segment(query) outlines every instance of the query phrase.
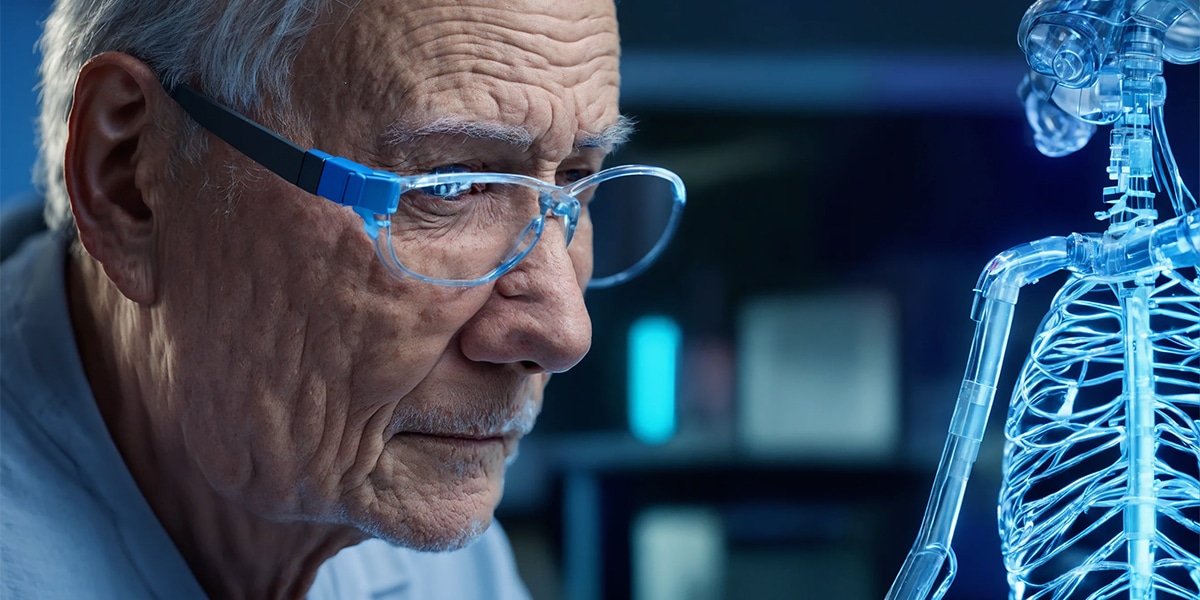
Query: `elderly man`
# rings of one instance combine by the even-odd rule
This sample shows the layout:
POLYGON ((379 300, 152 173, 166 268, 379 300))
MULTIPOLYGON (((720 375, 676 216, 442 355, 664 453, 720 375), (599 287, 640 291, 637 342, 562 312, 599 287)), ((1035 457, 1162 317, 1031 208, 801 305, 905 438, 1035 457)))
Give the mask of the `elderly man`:
POLYGON ((0 539, 4 595, 19 598, 335 597, 340 598, 512 598, 525 596, 502 531, 490 524, 517 441, 533 426, 549 374, 572 368, 590 348, 591 326, 583 295, 589 281, 614 284, 647 266, 669 235, 683 202, 682 184, 669 171, 636 165, 602 171, 601 162, 629 129, 618 111, 618 38, 613 1, 293 0, 59 0, 43 34, 42 175, 49 231, 32 238, 3 264, 3 530, 0 539), (642 200, 667 201, 644 249, 601 261, 601 240, 614 235, 597 217, 605 185, 631 179, 642 200))

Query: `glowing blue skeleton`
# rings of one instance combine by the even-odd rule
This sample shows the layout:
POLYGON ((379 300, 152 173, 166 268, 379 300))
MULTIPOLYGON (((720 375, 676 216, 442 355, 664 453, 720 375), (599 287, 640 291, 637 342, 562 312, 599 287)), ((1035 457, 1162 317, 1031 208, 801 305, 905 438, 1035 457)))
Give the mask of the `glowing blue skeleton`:
POLYGON ((1072 273, 1043 321, 1015 387, 1005 430, 1004 476, 999 505, 1000 535, 1013 599, 1200 599, 1200 278, 1200 210, 1178 175, 1163 125, 1163 60, 1186 65, 1200 61, 1200 8, 1196 0, 1040 0, 1025 13, 1019 37, 1032 71, 1019 88, 1040 151, 1055 157, 1084 146, 1099 124, 1111 124, 1109 177, 1116 183, 1103 190, 1109 227, 1103 234, 1047 238, 1014 248, 995 257, 980 277, 972 318, 978 322, 968 365, 920 534, 889 593, 888 600, 943 597, 957 570, 951 542, 968 476, 977 455, 996 388, 1019 288, 1064 268, 1072 273), (1153 184, 1167 196, 1176 217, 1156 225, 1153 184))

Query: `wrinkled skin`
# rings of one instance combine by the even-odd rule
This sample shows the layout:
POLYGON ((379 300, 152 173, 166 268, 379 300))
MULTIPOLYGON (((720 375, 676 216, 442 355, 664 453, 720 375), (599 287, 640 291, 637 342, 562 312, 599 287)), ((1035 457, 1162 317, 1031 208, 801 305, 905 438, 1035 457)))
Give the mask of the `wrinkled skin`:
MULTIPOLYGON (((505 464, 538 412, 548 373, 569 369, 590 347, 591 325, 582 297, 591 270, 590 237, 585 233, 565 248, 560 223, 551 221, 539 245, 516 269, 488 285, 453 289, 393 277, 381 267, 355 213, 289 186, 211 136, 203 163, 180 176, 168 173, 172 131, 142 127, 125 178, 96 176, 82 157, 98 143, 74 139, 68 149, 68 183, 84 249, 71 268, 72 310, 88 375, 110 430, 143 491, 208 592, 224 596, 302 595, 322 559, 370 535, 422 550, 462 547, 486 529, 502 493, 505 464), (95 190, 109 190, 106 197, 124 194, 129 230, 119 239, 92 214, 104 207, 95 190)), ((618 43, 614 8, 608 0, 456 3, 448 0, 376 1, 324 15, 296 61, 293 103, 298 117, 288 133, 299 143, 403 175, 449 165, 522 174, 562 183, 563 173, 599 170, 605 149, 575 147, 580 137, 601 132, 618 122, 618 43), (528 145, 447 133, 396 142, 395 130, 417 128, 449 118, 525 128, 533 138, 528 145)), ((81 72, 72 134, 99 132, 113 84, 132 97, 142 93, 146 122, 169 122, 178 109, 133 59, 100 57, 81 72), (92 99, 89 84, 105 92, 92 99)))

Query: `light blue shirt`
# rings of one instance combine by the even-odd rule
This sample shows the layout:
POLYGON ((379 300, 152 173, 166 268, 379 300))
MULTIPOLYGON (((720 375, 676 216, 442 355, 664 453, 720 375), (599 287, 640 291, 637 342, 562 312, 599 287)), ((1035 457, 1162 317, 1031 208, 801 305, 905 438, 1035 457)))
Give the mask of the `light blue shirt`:
MULTIPOLYGON (((192 599, 206 597, 191 571, 145 500, 110 437, 93 398, 79 358, 68 313, 65 286, 65 242, 45 233, 31 238, 22 249, 0 266, 0 595, 4 598, 192 599)), ((519 600, 529 596, 517 573, 508 540, 495 524, 475 544, 454 553, 421 553, 372 540, 344 550, 321 566, 308 599, 519 600)))

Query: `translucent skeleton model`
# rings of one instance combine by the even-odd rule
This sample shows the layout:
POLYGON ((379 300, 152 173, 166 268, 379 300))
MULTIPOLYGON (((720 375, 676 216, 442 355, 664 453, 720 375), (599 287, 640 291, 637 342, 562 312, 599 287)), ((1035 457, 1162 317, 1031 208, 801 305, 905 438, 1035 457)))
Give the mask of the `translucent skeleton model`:
POLYGON ((1040 151, 1056 157, 1082 148, 1099 124, 1111 124, 1109 177, 1115 184, 1103 190, 1108 209, 1095 215, 1109 224, 1104 234, 1071 234, 1021 245, 997 256, 981 274, 972 313, 977 329, 948 437, 918 538, 886 598, 890 600, 942 598, 952 581, 957 567, 950 545, 968 476, 977 455, 996 388, 1019 288, 1064 268, 1071 273, 1043 321, 1015 386, 1007 422, 999 526, 1011 599, 1200 599, 1200 278, 1200 212, 1177 172, 1161 116, 1167 90, 1162 75, 1163 60, 1183 65, 1200 61, 1200 7, 1197 0, 1040 0, 1022 19, 1019 38, 1032 70, 1019 89, 1040 151), (1167 198, 1175 217, 1156 224, 1155 188, 1167 198))

